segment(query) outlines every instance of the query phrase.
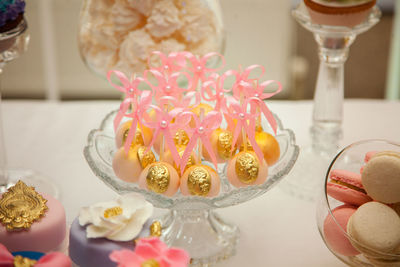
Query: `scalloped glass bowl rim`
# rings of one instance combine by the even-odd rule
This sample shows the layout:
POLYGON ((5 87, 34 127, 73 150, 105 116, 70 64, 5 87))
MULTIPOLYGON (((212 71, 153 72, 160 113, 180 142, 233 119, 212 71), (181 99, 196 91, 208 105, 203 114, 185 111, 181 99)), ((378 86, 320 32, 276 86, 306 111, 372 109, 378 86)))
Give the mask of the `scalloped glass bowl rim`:
MULTIPOLYGON (((288 137, 288 151, 292 145, 293 152, 291 157, 288 161, 287 165, 280 170, 273 176, 268 178, 266 182, 260 185, 252 185, 240 188, 234 188, 228 192, 224 193, 212 198, 196 196, 186 196, 178 195, 173 197, 169 197, 142 189, 137 187, 136 183, 128 183, 118 179, 118 183, 125 185, 125 187, 129 187, 130 190, 121 189, 121 192, 127 191, 134 191, 142 194, 153 203, 152 198, 158 198, 158 203, 161 202, 165 203, 162 208, 176 207, 189 204, 190 203, 196 204, 202 206, 206 206, 214 208, 219 208, 227 206, 230 206, 244 202, 246 200, 233 202, 231 205, 224 205, 218 206, 214 203, 225 200, 237 194, 242 194, 257 190, 265 192, 270 189, 286 175, 287 175, 294 165, 299 153, 299 148, 295 142, 295 136, 292 130, 283 128, 282 124, 279 118, 274 113, 274 116, 278 124, 278 129, 282 132, 286 132, 288 137)), ((117 111, 115 110, 108 113, 101 123, 99 129, 92 130, 88 135, 87 144, 84 149, 84 155, 86 159, 96 176, 102 176, 92 168, 96 168, 96 164, 92 158, 89 151, 91 146, 95 145, 95 141, 94 139, 96 134, 103 131, 107 125, 107 121, 111 119, 117 111)), ((104 178, 100 177, 101 180, 114 190, 117 191, 120 186, 115 187, 105 182, 104 178)), ((182 208, 185 209, 202 209, 200 208, 182 208)), ((154 206, 159 207, 159 204, 154 206)))

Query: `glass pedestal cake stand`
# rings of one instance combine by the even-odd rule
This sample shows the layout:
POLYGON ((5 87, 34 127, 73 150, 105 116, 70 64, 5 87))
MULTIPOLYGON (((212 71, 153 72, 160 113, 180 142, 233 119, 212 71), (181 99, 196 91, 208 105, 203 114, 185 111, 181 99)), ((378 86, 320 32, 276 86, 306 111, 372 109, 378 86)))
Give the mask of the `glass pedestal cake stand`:
POLYGON ((158 219, 162 226, 162 234, 161 239, 170 246, 180 247, 188 251, 192 259, 191 266, 207 266, 232 256, 235 252, 235 248, 239 235, 239 229, 235 225, 227 223, 215 213, 214 209, 236 205, 262 195, 279 182, 283 177, 287 175, 293 166, 299 154, 299 148, 295 142, 295 137, 292 131, 288 129, 284 129, 279 119, 275 116, 279 126, 276 137, 280 145, 281 153, 279 161, 269 168, 269 173, 267 181, 261 185, 244 187, 239 189, 231 186, 225 175, 225 164, 219 164, 218 169, 221 180, 221 193, 216 197, 212 198, 183 196, 178 192, 173 198, 140 189, 137 184, 125 182, 116 177, 112 168, 112 161, 113 155, 116 150, 114 133, 112 123, 117 111, 113 111, 106 116, 99 128, 91 131, 88 137, 87 145, 84 149, 84 155, 93 172, 107 185, 120 194, 130 192, 139 192, 157 208, 170 209, 167 214, 158 219))
POLYGON ((314 101, 312 119, 312 125, 310 130, 311 136, 311 146, 303 149, 295 168, 291 174, 280 187, 295 197, 297 197, 309 200, 315 200, 317 196, 316 192, 320 191, 323 183, 323 179, 330 162, 339 149, 339 142, 342 136, 343 105, 344 99, 344 66, 349 54, 350 47, 358 35, 367 31, 380 21, 381 12, 377 6, 373 7, 366 19, 361 23, 351 28, 347 27, 325 25, 313 23, 304 3, 300 3, 291 13, 298 23, 313 34, 318 46, 320 62, 318 76, 314 96, 314 101))

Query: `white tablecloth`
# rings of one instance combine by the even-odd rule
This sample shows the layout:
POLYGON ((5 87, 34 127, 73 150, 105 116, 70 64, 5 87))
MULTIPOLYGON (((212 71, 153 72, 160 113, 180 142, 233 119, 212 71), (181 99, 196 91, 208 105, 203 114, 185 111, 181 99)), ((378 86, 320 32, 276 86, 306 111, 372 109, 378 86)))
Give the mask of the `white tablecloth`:
MULTIPOLYGON (((53 179, 62 189, 62 201, 66 209, 68 222, 71 222, 78 213, 80 207, 101 201, 113 199, 116 194, 101 182, 91 171, 84 158, 83 151, 89 131, 99 126, 101 120, 110 110, 118 108, 120 102, 70 102, 54 103, 38 101, 3 101, 3 115, 8 161, 10 168, 28 168, 36 170, 53 179)), ((238 266, 342 266, 344 265, 329 252, 319 235, 316 225, 315 204, 288 195, 278 186, 262 196, 237 206, 223 209, 219 211, 223 217, 239 226, 241 233, 236 256, 216 266, 238 266)), ((390 102, 370 100, 346 100, 344 106, 345 119, 343 123, 344 133, 342 144, 346 145, 358 140, 374 138, 382 138, 400 142, 400 102, 390 102)), ((312 101, 277 101, 270 103, 270 108, 280 116, 285 127, 293 129, 299 146, 303 146, 309 143, 309 129, 311 122, 312 101)))

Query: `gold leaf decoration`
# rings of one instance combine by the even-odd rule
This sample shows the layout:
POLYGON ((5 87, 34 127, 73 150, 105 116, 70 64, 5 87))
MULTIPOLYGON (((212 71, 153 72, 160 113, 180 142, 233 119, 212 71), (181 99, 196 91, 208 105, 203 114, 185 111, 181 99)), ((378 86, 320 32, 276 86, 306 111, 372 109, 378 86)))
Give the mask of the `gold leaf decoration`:
POLYGON ((19 181, 5 193, 2 196, 0 200, 0 222, 5 226, 8 231, 12 231, 25 230, 30 228, 32 224, 43 216, 48 208, 46 205, 47 200, 37 193, 33 187, 29 187, 21 181, 19 181))

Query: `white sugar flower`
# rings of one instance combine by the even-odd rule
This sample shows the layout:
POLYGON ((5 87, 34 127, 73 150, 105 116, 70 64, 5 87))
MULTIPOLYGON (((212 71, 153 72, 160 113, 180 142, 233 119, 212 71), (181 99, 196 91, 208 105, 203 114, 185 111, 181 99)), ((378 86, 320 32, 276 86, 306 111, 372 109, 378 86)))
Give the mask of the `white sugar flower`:
POLYGON ((85 207, 81 209, 79 217, 79 222, 81 226, 87 225, 86 232, 87 238, 95 238, 104 237, 111 240, 118 241, 129 241, 135 238, 141 231, 144 223, 149 219, 153 211, 153 206, 148 202, 140 194, 134 193, 130 193, 119 197, 114 201, 104 202, 95 204, 89 207, 85 207))

